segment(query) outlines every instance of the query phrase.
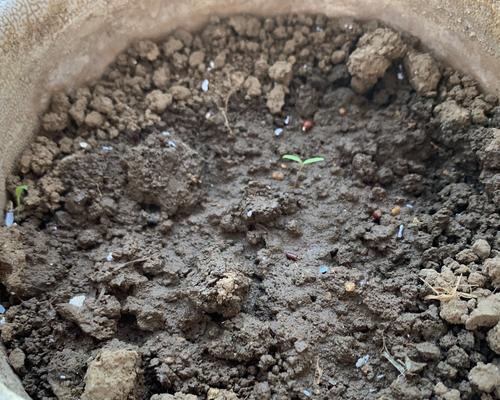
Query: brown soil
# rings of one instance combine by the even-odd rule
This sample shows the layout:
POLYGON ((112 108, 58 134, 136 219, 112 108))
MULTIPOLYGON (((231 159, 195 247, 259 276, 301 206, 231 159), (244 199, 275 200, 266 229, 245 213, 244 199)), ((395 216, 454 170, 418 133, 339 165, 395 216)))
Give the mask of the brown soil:
POLYGON ((6 182, 14 200, 16 185, 27 183, 29 191, 15 211, 17 225, 0 229, 2 304, 8 309, 0 332, 11 362, 33 399, 361 399, 491 399, 500 394, 500 296, 494 292, 500 281, 500 109, 496 97, 481 94, 475 82, 436 62, 416 40, 379 26, 316 16, 290 16, 261 20, 249 16, 213 21, 197 34, 178 31, 161 43, 139 42, 120 55, 101 80, 77 91, 57 94, 42 119, 40 133, 19 160, 19 171, 6 182), (325 161, 303 166, 281 159, 284 154, 325 157, 325 161), (314 121, 313 129, 302 130, 305 120, 314 121))

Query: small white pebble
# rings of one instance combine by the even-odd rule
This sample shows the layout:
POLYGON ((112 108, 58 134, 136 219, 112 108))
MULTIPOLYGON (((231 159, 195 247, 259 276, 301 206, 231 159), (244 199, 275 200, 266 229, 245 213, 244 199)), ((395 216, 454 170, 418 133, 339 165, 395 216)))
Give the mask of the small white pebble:
POLYGON ((5 317, 1 317, 0 320, 0 325, 4 325, 6 322, 6 321, 5 317))
POLYGON ((203 92, 207 92, 209 89, 209 82, 206 78, 205 81, 204 79, 201 85, 201 88, 203 92))
POLYGON ((113 260, 113 256, 111 251, 106 257, 106 259, 108 262, 112 262, 113 260))
POLYGON ((400 80, 404 80, 404 72, 403 67, 400 63, 398 66, 397 78, 400 80))
POLYGON ((177 146, 175 141, 171 140, 169 142, 168 140, 168 145, 172 148, 176 148, 176 146, 177 146))
POLYGON ((161 135, 165 137, 168 137, 172 134, 168 131, 164 131, 160 133, 162 134, 161 135))
POLYGON ((89 148, 90 145, 86 142, 83 142, 83 141, 79 143, 79 145, 82 149, 86 149, 89 148))
POLYGON ((252 217, 253 213, 252 209, 251 211, 250 209, 249 211, 247 211, 246 215, 248 216, 246 217, 250 217, 248 218, 252 217))
POLYGON ((288 125, 290 122, 290 117, 291 116, 287 115, 284 120, 285 121, 283 121, 285 125, 288 125))
POLYGON ((397 238, 402 239, 403 237, 404 230, 404 226, 402 223, 399 227, 397 235, 397 238))
POLYGON ((211 118, 212 114, 211 111, 208 111, 205 115, 205 117, 207 120, 211 118))
POLYGON ((104 152, 108 152, 112 151, 113 147, 111 146, 102 146, 101 148, 104 152))
POLYGON ((86 298, 86 296, 84 295, 78 295, 73 297, 69 300, 69 304, 71 304, 77 307, 82 307, 86 298))
POLYGON ((5 217, 5 226, 7 227, 12 227, 10 226, 14 225, 14 213, 11 209, 10 211, 7 211, 5 217))
POLYGON ((65 380, 66 378, 66 376, 61 374, 59 378, 62 380, 65 380))
POLYGON ((277 137, 281 136, 282 132, 283 134, 283 129, 281 128, 276 128, 274 131, 274 135, 277 137))
POLYGON ((356 368, 360 368, 368 363, 370 357, 368 356, 370 355, 366 355, 362 357, 361 357, 357 360, 356 365, 355 363, 356 368))

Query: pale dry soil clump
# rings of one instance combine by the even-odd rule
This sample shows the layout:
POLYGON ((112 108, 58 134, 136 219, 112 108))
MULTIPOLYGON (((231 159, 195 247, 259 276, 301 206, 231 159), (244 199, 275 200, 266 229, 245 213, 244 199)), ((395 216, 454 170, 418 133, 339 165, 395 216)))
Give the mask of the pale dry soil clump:
POLYGON ((16 185, 28 184, 28 191, 15 211, 16 225, 0 228, 0 301, 7 310, 0 328, 12 365, 33 399, 85 400, 308 399, 492 399, 500 397, 500 214, 500 109, 497 98, 481 93, 475 82, 436 61, 416 39, 373 23, 294 15, 264 19, 241 16, 213 21, 194 34, 180 29, 161 42, 138 41, 116 59, 100 80, 80 89, 54 94, 37 136, 20 157, 16 171, 6 183, 14 202, 16 185), (298 166, 280 159, 285 154, 325 157, 325 161, 305 166, 297 178, 298 166), (305 120, 314 121, 313 129, 301 130, 305 120))

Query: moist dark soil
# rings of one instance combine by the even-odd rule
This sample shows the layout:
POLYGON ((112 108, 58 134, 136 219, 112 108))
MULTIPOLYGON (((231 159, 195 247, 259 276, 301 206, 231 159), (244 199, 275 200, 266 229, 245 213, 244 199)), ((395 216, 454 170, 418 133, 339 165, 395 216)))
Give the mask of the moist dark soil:
POLYGON ((16 186, 29 185, 14 211, 17 223, 0 229, 1 302, 7 310, 0 327, 10 362, 33 399, 470 399, 492 399, 500 396, 500 294, 494 293, 500 282, 500 109, 496 96, 482 94, 475 82, 434 60, 417 40, 373 22, 366 24, 311 15, 293 15, 264 19, 244 16, 213 20, 196 34, 178 30, 162 42, 139 41, 118 57, 100 80, 80 89, 55 94, 32 144, 25 151, 7 185, 14 204, 16 186), (281 158, 286 154, 325 159, 305 166, 281 158))

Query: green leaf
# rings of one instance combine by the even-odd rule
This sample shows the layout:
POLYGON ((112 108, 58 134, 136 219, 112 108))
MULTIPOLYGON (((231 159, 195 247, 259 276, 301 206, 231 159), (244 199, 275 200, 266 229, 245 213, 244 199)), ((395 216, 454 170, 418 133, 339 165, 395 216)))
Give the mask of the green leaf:
POLYGON ((285 159, 297 162, 301 164, 302 164, 302 159, 297 155, 296 155, 287 154, 282 156, 282 159, 285 159))
POLYGON ((318 163, 316 162, 324 161, 324 158, 322 157, 315 157, 307 159, 303 162, 304 165, 309 164, 318 163))
POLYGON ((25 192, 28 190, 28 185, 24 184, 17 186, 15 190, 15 194, 17 207, 19 207, 21 204, 21 200, 24 193, 25 192))

